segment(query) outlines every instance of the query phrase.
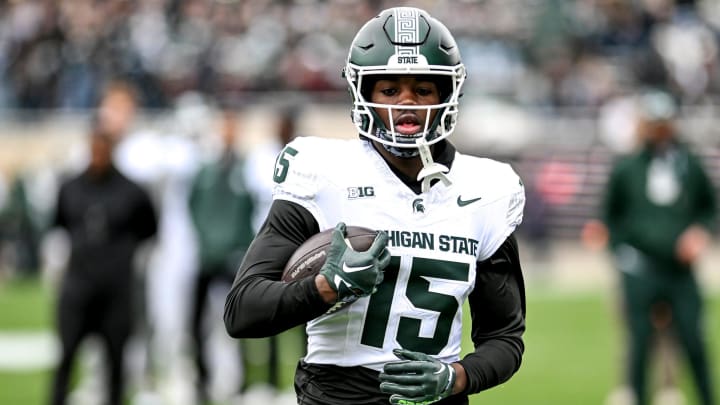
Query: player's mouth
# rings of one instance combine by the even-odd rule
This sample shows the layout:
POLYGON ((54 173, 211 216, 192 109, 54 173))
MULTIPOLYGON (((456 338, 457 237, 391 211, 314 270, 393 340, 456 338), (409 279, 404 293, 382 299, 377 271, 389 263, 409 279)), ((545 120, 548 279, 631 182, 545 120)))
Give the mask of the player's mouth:
POLYGON ((411 113, 404 113, 399 116, 394 122, 394 127, 395 131, 402 135, 409 136, 415 135, 422 131, 422 127, 420 124, 420 120, 415 114, 411 113))

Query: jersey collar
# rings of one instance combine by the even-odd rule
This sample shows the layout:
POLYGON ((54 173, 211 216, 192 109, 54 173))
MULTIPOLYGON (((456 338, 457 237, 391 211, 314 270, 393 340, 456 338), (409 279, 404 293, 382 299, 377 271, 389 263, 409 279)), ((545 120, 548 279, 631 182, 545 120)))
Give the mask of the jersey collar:
MULTIPOLYGON (((448 140, 441 140, 434 145, 433 152, 433 158, 435 162, 445 165, 448 169, 452 170, 452 164, 454 160, 456 149, 448 140)), ((396 176, 416 194, 421 194, 421 189, 422 183, 416 179, 405 175, 391 164, 379 151, 378 153, 385 161, 387 165, 396 176)), ((370 142, 371 145, 375 146, 370 142)))

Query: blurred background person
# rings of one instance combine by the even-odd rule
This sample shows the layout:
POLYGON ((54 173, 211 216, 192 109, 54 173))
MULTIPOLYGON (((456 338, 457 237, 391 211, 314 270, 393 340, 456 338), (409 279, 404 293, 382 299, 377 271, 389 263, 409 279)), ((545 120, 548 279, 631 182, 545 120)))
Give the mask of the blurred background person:
POLYGON ((205 150, 201 141, 210 129, 215 109, 212 102, 197 92, 187 92, 177 97, 172 109, 165 111, 161 118, 163 125, 155 126, 138 124, 134 126, 119 146, 116 155, 118 165, 130 178, 143 184, 151 190, 159 215, 156 241, 149 255, 144 281, 147 322, 146 367, 140 379, 140 398, 146 397, 179 405, 187 403, 194 395, 194 387, 187 382, 192 378, 193 364, 184 354, 191 350, 190 318, 192 293, 196 271, 197 247, 188 202, 191 185, 205 150))
POLYGON ((196 368, 196 383, 199 402, 207 405, 213 397, 210 389, 211 376, 215 380, 220 379, 231 389, 227 394, 237 394, 242 387, 242 360, 236 344, 224 332, 222 321, 222 305, 213 305, 223 301, 233 281, 236 270, 254 236, 252 224, 254 203, 245 182, 244 161, 237 151, 241 130, 236 112, 226 108, 219 116, 219 135, 221 139, 221 149, 218 155, 202 165, 192 183, 189 198, 189 207, 198 247, 198 269, 195 277, 191 313, 192 342, 196 368), (208 360, 216 360, 208 356, 216 339, 211 339, 211 332, 219 329, 224 340, 235 348, 235 356, 230 356, 229 362, 220 365, 208 360))
POLYGON ((668 92, 650 88, 638 96, 638 112, 637 132, 640 143, 637 151, 619 159, 613 166, 602 202, 602 222, 596 221, 586 226, 584 238, 592 246, 601 246, 607 242, 611 248, 620 277, 622 305, 628 336, 627 381, 637 405, 648 404, 651 397, 647 384, 651 350, 657 330, 663 331, 670 325, 690 367, 700 401, 706 405, 715 403, 703 325, 703 299, 693 270, 700 256, 708 245, 717 217, 715 190, 701 162, 680 138, 673 123, 677 112, 676 102, 668 92))
MULTIPOLYGON (((117 77, 98 82, 97 96, 98 100, 95 108, 92 112, 96 118, 94 122, 100 132, 110 139, 113 146, 112 151, 113 165, 124 175, 147 191, 152 199, 152 190, 148 185, 129 175, 118 156, 118 152, 135 129, 138 114, 139 94, 133 82, 127 78, 117 77)), ((145 342, 147 335, 147 320, 144 289, 148 253, 154 249, 154 244, 146 244, 137 252, 131 281, 133 291, 139 291, 131 296, 134 301, 131 306, 134 312, 131 316, 132 321, 131 334, 126 345, 125 357, 128 379, 126 386, 133 391, 142 380, 143 372, 147 364, 147 346, 145 342)), ((91 400, 98 396, 98 388, 102 383, 102 373, 98 373, 106 363, 102 355, 102 349, 96 339, 91 339, 83 347, 78 357, 82 361, 80 365, 85 376, 72 392, 73 400, 91 400)), ((77 143, 62 158, 62 172, 43 180, 45 170, 34 171, 34 189, 57 190, 59 178, 67 174, 82 171, 89 163, 91 156, 85 142, 77 143)), ((51 282, 56 283, 58 274, 65 266, 68 247, 56 230, 45 233, 43 243, 43 256, 45 276, 49 276, 51 282)), ((42 200, 36 194, 35 199, 36 212, 50 211, 42 207, 42 200)))
POLYGON ((133 288, 133 258, 139 246, 155 234, 157 227, 156 214, 148 194, 139 186, 120 173, 111 161, 115 140, 96 120, 89 136, 90 161, 85 171, 62 184, 59 192, 54 225, 67 231, 71 245, 70 259, 60 287, 57 308, 57 329, 63 351, 55 375, 50 404, 66 404, 72 368, 78 349, 84 338, 91 334, 98 335, 104 346, 107 368, 107 403, 117 405, 123 404, 124 388, 124 349, 133 325, 135 295, 138 291, 133 288))
POLYGON ((0 184, 0 277, 7 276, 35 277, 40 267, 40 247, 41 237, 47 225, 39 216, 37 210, 33 207, 29 196, 27 183, 30 179, 28 175, 21 173, 16 173, 5 191, 4 184, 0 184), (7 275, 2 274, 6 267, 14 272, 7 275), (3 263, 3 251, 7 256, 7 263, 3 263))
MULTIPOLYGON (((113 78, 103 85, 97 107, 97 113, 102 130, 110 137, 114 145, 113 152, 113 161, 119 171, 145 189, 157 210, 158 224, 163 214, 162 208, 159 204, 154 186, 137 166, 144 167, 142 162, 146 156, 145 148, 134 148, 132 157, 128 158, 127 149, 134 144, 138 131, 142 131, 140 122, 142 94, 135 82, 128 78, 118 77, 113 78)), ((133 296, 135 309, 133 333, 128 343, 127 358, 126 364, 129 371, 128 385, 132 387, 133 391, 144 386, 149 366, 149 347, 150 327, 147 299, 147 283, 149 258, 157 248, 156 243, 142 251, 133 279, 133 288, 139 292, 133 296)), ((99 364, 102 364, 95 351, 90 351, 85 357, 85 369, 91 370, 99 364)), ((94 382, 88 378, 84 392, 92 393, 94 382)))

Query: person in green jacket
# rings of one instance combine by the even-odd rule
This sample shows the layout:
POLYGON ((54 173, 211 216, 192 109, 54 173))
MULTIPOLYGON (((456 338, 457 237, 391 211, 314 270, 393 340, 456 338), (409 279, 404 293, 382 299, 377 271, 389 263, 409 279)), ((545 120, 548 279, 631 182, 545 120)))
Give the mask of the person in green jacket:
POLYGON ((700 160, 687 145, 679 139, 674 123, 678 106, 670 94, 659 90, 649 90, 638 97, 639 116, 638 131, 642 146, 634 153, 621 157, 613 164, 602 203, 602 221, 607 230, 608 242, 620 274, 624 315, 629 338, 627 379, 639 405, 648 404, 647 371, 657 320, 658 309, 665 308, 673 331, 689 363, 701 403, 706 405, 714 404, 711 379, 703 327, 703 301, 694 270, 698 258, 708 245, 717 217, 715 189, 700 160))
MULTIPOLYGON (((235 149, 236 138, 239 134, 237 117, 234 112, 227 110, 221 114, 220 131, 223 145, 223 149, 219 157, 201 167, 193 182, 189 198, 190 213, 196 232, 198 251, 198 269, 193 300, 191 325, 197 371, 197 390, 201 404, 210 400, 208 390, 209 372, 205 354, 205 345, 207 341, 207 332, 204 328, 204 314, 211 288, 216 283, 220 283, 229 290, 239 265, 254 236, 252 221, 254 210, 253 199, 245 184, 244 160, 239 157, 235 149)), ((242 388, 242 381, 238 381, 238 389, 242 388)))

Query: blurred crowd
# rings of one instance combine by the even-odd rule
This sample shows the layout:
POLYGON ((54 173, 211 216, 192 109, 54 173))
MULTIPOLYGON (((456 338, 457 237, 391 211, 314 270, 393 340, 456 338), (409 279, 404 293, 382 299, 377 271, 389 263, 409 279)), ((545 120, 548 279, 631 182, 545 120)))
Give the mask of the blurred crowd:
POLYGON ((714 0, 471 0, 460 1, 310 0, 230 0, 21 0, 0 2, 0 107, 16 109, 82 109, 94 106, 106 81, 120 77, 132 81, 140 90, 143 108, 167 108, 179 94, 191 90, 228 102, 247 103, 251 95, 268 91, 303 90, 323 94, 345 89, 339 74, 352 34, 381 8, 408 3, 424 8, 452 26, 469 70, 466 94, 512 99, 524 105, 547 106, 594 106, 637 85, 669 82, 685 103, 696 103, 716 99, 720 93, 720 70, 718 62, 718 31, 720 27, 720 4, 714 0))

